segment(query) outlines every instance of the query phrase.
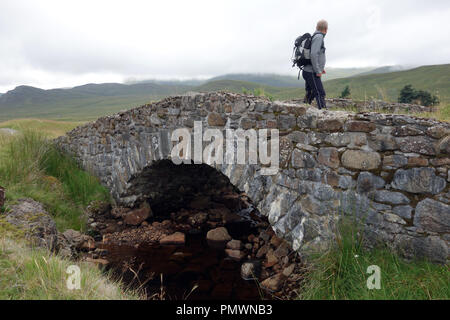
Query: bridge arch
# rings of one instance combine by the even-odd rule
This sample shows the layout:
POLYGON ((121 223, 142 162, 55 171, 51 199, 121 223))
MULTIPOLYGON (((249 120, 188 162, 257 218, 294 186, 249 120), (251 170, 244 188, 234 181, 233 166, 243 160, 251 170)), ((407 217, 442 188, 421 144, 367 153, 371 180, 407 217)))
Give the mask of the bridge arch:
POLYGON ((150 184, 161 161, 169 161, 172 146, 171 133, 178 128, 194 128, 194 121, 201 121, 204 128, 279 129, 280 170, 273 176, 261 175, 261 165, 214 164, 214 169, 226 176, 235 187, 247 193, 262 214, 267 216, 277 234, 290 242, 296 251, 320 250, 333 236, 333 229, 340 216, 355 214, 364 218, 366 237, 370 245, 381 241, 401 252, 405 257, 425 257, 437 262, 447 263, 449 258, 450 222, 450 124, 404 115, 392 115, 373 113, 351 113, 340 111, 322 111, 292 102, 272 102, 267 99, 228 93, 193 93, 183 96, 173 97, 114 115, 101 118, 94 122, 78 127, 56 141, 58 146, 75 157, 83 167, 91 171, 109 188, 114 199, 120 204, 132 206, 145 199, 156 198, 142 188, 150 184))

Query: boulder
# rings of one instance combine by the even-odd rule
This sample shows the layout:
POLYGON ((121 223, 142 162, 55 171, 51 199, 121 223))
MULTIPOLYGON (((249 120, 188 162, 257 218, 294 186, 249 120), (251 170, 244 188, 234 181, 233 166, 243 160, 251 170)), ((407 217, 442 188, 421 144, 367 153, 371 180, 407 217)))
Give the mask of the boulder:
POLYGON ((10 224, 14 225, 25 232, 25 236, 33 245, 46 248, 50 250, 56 250, 57 246, 58 232, 54 221, 44 208, 42 204, 31 199, 19 199, 16 204, 11 206, 6 214, 6 219, 10 224))
POLYGON ((220 228, 213 229, 209 231, 208 230, 207 237, 206 235, 208 245, 213 248, 221 249, 225 248, 226 244, 232 239, 227 230, 225 227, 218 227, 220 228))
POLYGON ((160 239, 160 244, 163 245, 170 245, 183 246, 185 243, 185 234, 181 232, 177 232, 175 233, 170 235, 164 236, 164 237, 160 239))
POLYGON ((152 212, 150 207, 149 206, 145 206, 138 209, 136 209, 126 214, 124 218, 124 222, 129 225, 137 226, 150 217, 152 212))

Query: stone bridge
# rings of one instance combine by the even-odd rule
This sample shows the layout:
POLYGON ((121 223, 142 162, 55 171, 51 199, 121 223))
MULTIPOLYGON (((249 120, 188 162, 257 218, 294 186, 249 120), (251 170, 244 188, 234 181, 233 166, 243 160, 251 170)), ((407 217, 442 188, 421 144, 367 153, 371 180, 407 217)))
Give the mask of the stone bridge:
POLYGON ((356 114, 339 111, 321 111, 305 105, 285 102, 272 102, 267 99, 228 93, 191 93, 184 96, 173 97, 114 115, 101 118, 94 122, 78 127, 56 141, 59 147, 74 156, 83 167, 99 177, 102 183, 109 188, 114 199, 119 204, 132 206, 146 200, 153 206, 172 190, 166 189, 174 180, 196 180, 196 174, 190 173, 182 179, 183 170, 170 170, 170 166, 161 166, 161 161, 169 162, 172 147, 171 134, 176 128, 188 128, 193 131, 194 121, 201 121, 204 128, 256 129, 279 128, 280 170, 273 176, 261 175, 261 164, 216 164, 212 166, 227 177, 233 185, 248 195, 263 215, 267 216, 277 234, 288 240, 296 251, 321 250, 333 238, 335 225, 339 218, 346 215, 356 217, 363 221, 366 243, 372 245, 381 242, 395 249, 407 258, 416 257, 427 258, 440 263, 448 263, 450 234, 450 124, 404 115, 365 113, 356 114))

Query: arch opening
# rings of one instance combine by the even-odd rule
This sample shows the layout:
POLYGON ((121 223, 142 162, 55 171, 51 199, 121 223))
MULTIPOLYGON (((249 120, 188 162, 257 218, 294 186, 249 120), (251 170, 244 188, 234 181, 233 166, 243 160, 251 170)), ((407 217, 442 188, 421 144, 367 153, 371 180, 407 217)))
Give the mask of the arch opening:
MULTIPOLYGON (((274 296, 289 297, 294 293, 286 280, 296 270, 300 270, 300 259, 288 243, 276 236, 267 219, 260 214, 247 195, 234 186, 227 177, 214 168, 204 164, 199 165, 189 164, 175 165, 169 160, 162 160, 154 163, 131 180, 130 194, 137 196, 136 208, 115 207, 94 220, 98 224, 97 239, 102 241, 103 258, 109 262, 108 268, 130 285, 144 288, 148 298, 187 299, 220 299, 257 300, 274 296), (273 279, 286 269, 292 270, 286 278, 273 279), (258 284, 270 279, 268 289, 261 291, 258 284)), ((301 280, 298 275, 290 284, 301 280)))

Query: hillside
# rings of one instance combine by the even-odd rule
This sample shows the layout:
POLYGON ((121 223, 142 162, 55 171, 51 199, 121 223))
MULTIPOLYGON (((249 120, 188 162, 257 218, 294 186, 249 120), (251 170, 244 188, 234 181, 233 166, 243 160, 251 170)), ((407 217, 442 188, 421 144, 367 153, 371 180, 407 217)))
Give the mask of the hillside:
MULTIPOLYGON (((238 74, 236 78, 251 79, 255 81, 248 81, 233 79, 224 79, 234 75, 227 75, 216 78, 198 85, 187 85, 188 81, 157 81, 139 82, 132 84, 107 83, 103 84, 88 84, 68 89, 57 89, 45 90, 28 86, 20 86, 0 96, 0 121, 18 118, 35 118, 74 121, 86 121, 164 98, 171 95, 183 94, 189 91, 209 92, 214 91, 226 91, 242 93, 244 89, 249 92, 253 92, 257 89, 276 99, 283 100, 303 97, 304 93, 302 81, 298 81, 295 77, 275 75, 252 75, 238 74)), ((396 102, 400 90, 407 84, 412 84, 416 89, 427 90, 439 96, 442 102, 450 102, 450 64, 448 65, 426 66, 405 71, 389 72, 390 67, 371 70, 375 74, 357 75, 347 78, 329 80, 330 75, 323 76, 328 97, 338 97, 346 85, 350 85, 353 99, 383 99, 396 102), (389 73, 377 73, 385 71, 389 73)), ((345 72, 355 72, 362 69, 345 69, 345 72)))
MULTIPOLYGON (((200 86, 212 81, 227 80, 231 80, 257 83, 263 85, 278 87, 300 87, 304 86, 302 78, 298 79, 297 76, 298 69, 293 68, 291 74, 292 75, 283 75, 271 73, 234 73, 222 75, 215 77, 201 80, 197 79, 177 80, 166 80, 150 79, 141 81, 127 80, 124 84, 135 84, 139 83, 144 84, 174 85, 181 86, 200 86)), ((356 75, 367 72, 369 73, 373 70, 381 70, 381 68, 376 69, 372 67, 368 67, 366 68, 327 68, 327 78, 328 80, 353 76, 356 75)))
POLYGON ((443 65, 425 66, 404 71, 393 72, 378 74, 374 74, 355 76, 350 78, 330 80, 324 84, 329 97, 338 97, 345 87, 349 84, 353 99, 369 99, 373 98, 380 99, 385 99, 391 101, 396 101, 400 91, 405 85, 410 84, 417 89, 426 90, 440 97, 442 102, 450 102, 450 64, 443 65))
POLYGON ((8 92, 0 97, 0 121, 16 118, 30 118, 28 117, 67 120, 91 120, 103 115, 113 113, 125 109, 141 105, 150 101, 158 100, 169 95, 181 94, 189 90, 192 87, 186 86, 147 84, 138 84, 130 85, 111 83, 109 84, 89 84, 68 89, 58 89, 44 90, 28 86, 20 86, 8 92))
POLYGON ((300 87, 293 87, 289 88, 283 87, 276 87, 265 85, 258 84, 258 83, 242 81, 234 80, 219 80, 215 81, 212 81, 200 86, 193 88, 197 91, 202 92, 225 91, 233 92, 238 93, 242 93, 244 89, 250 92, 254 92, 255 89, 262 89, 266 93, 272 96, 277 99, 284 99, 289 98, 293 96, 297 96, 303 92, 303 89, 300 87))
POLYGON ((356 74, 356 76, 360 76, 374 74, 378 74, 394 72, 410 70, 410 69, 414 69, 412 67, 402 66, 386 66, 377 68, 364 72, 362 72, 358 74, 356 74))
MULTIPOLYGON (((292 72, 292 76, 287 75, 269 74, 248 74, 244 73, 234 74, 228 74, 212 78, 207 81, 208 82, 222 80, 231 80, 240 81, 251 82, 274 87, 285 87, 289 88, 296 87, 304 87, 304 83, 302 78, 298 79, 297 76, 298 69, 294 68, 292 72)), ((364 72, 371 72, 375 68, 327 68, 327 79, 330 80, 340 78, 350 77, 364 72)))

